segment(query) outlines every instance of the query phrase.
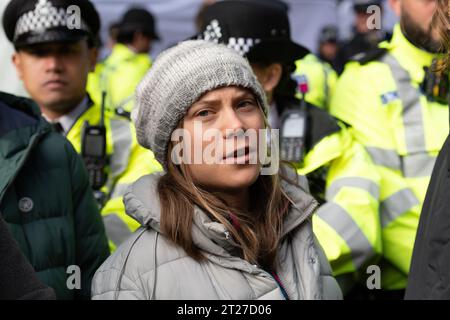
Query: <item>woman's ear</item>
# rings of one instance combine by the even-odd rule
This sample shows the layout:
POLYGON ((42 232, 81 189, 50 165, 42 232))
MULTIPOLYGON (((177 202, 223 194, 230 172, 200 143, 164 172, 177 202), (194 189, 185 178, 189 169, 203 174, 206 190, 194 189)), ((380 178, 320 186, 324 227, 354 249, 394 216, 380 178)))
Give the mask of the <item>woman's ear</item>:
POLYGON ((266 68, 264 83, 262 83, 264 89, 266 93, 272 93, 275 89, 279 83, 282 75, 282 65, 278 63, 274 63, 270 65, 266 68))
POLYGON ((280 81, 282 74, 282 65, 279 63, 273 63, 268 66, 261 66, 257 63, 252 64, 252 68, 258 80, 262 86, 267 95, 271 95, 274 90, 280 81))

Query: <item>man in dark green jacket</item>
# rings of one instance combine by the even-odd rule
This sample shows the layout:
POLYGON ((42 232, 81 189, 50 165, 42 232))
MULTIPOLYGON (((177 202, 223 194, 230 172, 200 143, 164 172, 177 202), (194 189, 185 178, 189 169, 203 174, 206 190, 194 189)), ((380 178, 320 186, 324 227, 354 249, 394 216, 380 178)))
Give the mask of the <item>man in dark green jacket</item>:
POLYGON ((51 126, 40 115, 39 108, 27 99, 0 93, 0 212, 8 224, 13 236, 37 273, 40 280, 54 290, 58 299, 90 299, 91 280, 96 270, 109 255, 109 251, 103 224, 89 183, 85 167, 70 143, 65 138, 53 131, 51 126))

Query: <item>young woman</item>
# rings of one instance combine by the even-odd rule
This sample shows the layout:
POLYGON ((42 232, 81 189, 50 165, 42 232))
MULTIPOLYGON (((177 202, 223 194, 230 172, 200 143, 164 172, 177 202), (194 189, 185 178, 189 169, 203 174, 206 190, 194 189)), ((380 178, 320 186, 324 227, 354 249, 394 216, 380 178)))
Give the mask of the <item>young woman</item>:
POLYGON ((328 264, 312 232, 311 217, 318 204, 304 189, 308 189, 305 179, 284 168, 272 175, 263 175, 262 156, 254 162, 255 148, 261 141, 252 144, 239 133, 266 129, 267 104, 264 93, 247 61, 234 51, 223 46, 198 40, 184 42, 162 53, 138 88, 136 94, 137 109, 133 116, 136 126, 139 143, 154 152, 157 159, 165 169, 165 173, 146 176, 140 179, 130 187, 124 198, 128 214, 140 222, 143 226, 110 257, 95 274, 92 299, 339 299, 341 293, 328 264), (208 161, 206 152, 202 152, 200 161, 193 161, 198 150, 206 151, 212 141, 203 134, 210 130, 220 133, 213 153, 215 161, 208 161), (183 131, 181 152, 174 152, 180 145, 173 138, 174 130, 183 131), (231 152, 223 146, 233 145, 231 152))
POLYGON ((309 183, 310 192, 322 205, 313 217, 313 228, 316 236, 322 246, 344 295, 352 298, 362 292, 366 295, 374 291, 367 289, 367 266, 376 264, 382 253, 379 208, 379 193, 380 177, 364 147, 353 138, 351 131, 326 111, 327 83, 323 67, 312 54, 305 56, 309 51, 291 39, 291 33, 287 8, 282 1, 274 0, 230 0, 216 2, 208 7, 203 14, 202 32, 198 36, 208 41, 222 43, 234 49, 248 59, 257 78, 264 90, 270 106, 268 116, 268 121, 272 128, 279 128, 281 133, 280 157, 294 163, 300 175, 306 175, 309 183), (303 102, 297 97, 298 91, 305 93, 303 102), (298 78, 299 85, 293 79, 298 78), (297 72, 293 73, 297 64, 297 72), (245 45, 240 44, 244 39, 245 45))

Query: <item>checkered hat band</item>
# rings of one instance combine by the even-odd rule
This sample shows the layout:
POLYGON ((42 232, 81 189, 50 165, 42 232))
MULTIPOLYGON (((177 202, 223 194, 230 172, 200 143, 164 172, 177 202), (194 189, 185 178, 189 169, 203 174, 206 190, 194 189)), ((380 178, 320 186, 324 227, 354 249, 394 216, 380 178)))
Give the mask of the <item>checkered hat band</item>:
MULTIPOLYGON (((239 53, 243 56, 247 54, 254 45, 258 44, 262 40, 258 39, 239 37, 230 37, 228 40, 227 46, 232 49, 233 49, 239 53)), ((199 35, 198 39, 202 39, 207 41, 216 43, 220 43, 224 42, 223 38, 222 29, 220 23, 217 19, 213 19, 205 28, 205 29, 201 35, 199 35)))
MULTIPOLYGON (((41 33, 48 29, 60 27, 66 27, 69 16, 64 8, 59 8, 59 9, 52 7, 45 15, 40 13, 35 10, 30 11, 22 15, 17 22, 14 35, 14 39, 16 39, 22 35, 31 32, 36 32, 41 33)), ((89 32, 89 29, 86 23, 82 19, 78 30, 89 32)))
POLYGON ((238 37, 240 38, 231 37, 228 40, 228 42, 227 46, 232 49, 233 49, 238 52, 242 55, 246 55, 250 50, 251 48, 260 42, 260 39, 246 38, 238 37))

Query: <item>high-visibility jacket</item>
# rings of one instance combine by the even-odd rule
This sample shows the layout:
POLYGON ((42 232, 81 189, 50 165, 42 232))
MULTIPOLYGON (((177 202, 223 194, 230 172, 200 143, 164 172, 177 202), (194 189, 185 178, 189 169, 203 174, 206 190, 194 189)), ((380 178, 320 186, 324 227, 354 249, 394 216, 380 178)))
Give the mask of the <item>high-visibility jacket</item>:
POLYGON ((134 103, 134 94, 136 87, 153 64, 148 54, 137 54, 125 45, 119 43, 114 46, 110 55, 102 62, 98 63, 94 72, 89 74, 87 88, 88 93, 96 104, 101 105, 102 91, 106 91, 106 97, 105 106, 111 110, 115 110, 121 107, 128 112, 132 110, 134 103))
MULTIPOLYGON (((313 217, 313 223, 314 231, 333 269, 333 273, 339 280, 345 294, 359 280, 359 276, 365 274, 365 266, 377 262, 381 254, 381 230, 378 216, 379 198, 379 176, 375 170, 369 156, 361 145, 355 141, 347 128, 321 108, 308 104, 306 109, 308 122, 307 127, 305 150, 305 156, 302 162, 295 164, 298 173, 307 176, 309 183, 310 191, 322 204, 313 217)), ((295 105, 284 106, 284 110, 295 108, 295 105)))
POLYGON ((345 294, 357 282, 365 282, 366 270, 367 266, 378 262, 382 252, 381 229, 378 213, 379 207, 379 189, 380 177, 374 169, 370 158, 361 145, 353 139, 348 129, 342 127, 340 131, 324 138, 306 155, 303 165, 299 170, 299 172, 313 178, 317 173, 324 175, 325 189, 324 199, 325 203, 319 208, 313 218, 314 230, 329 260, 333 270, 333 274, 345 283, 340 282, 345 294))
MULTIPOLYGON (((308 54, 303 58, 297 61, 296 62, 296 70, 293 75, 297 82, 305 81, 308 87, 308 91, 305 96, 306 101, 314 105, 327 110, 329 109, 330 98, 334 89, 337 79, 337 73, 329 64, 320 60, 319 58, 312 54, 308 54)), ((299 92, 296 97, 301 98, 301 94, 299 92)))
MULTIPOLYGON (((107 177, 107 181, 101 191, 107 195, 107 200, 101 211, 107 235, 110 242, 110 249, 113 250, 133 232, 139 227, 140 224, 126 214, 122 198, 128 186, 142 176, 151 173, 161 170, 161 167, 154 157, 152 152, 138 145, 135 133, 135 129, 131 122, 124 117, 115 115, 112 111, 106 111, 105 116, 106 138, 106 153, 108 158, 107 177)), ((72 144, 77 152, 81 154, 83 128, 86 121, 91 125, 95 125, 99 124, 101 115, 101 109, 98 105, 93 104, 80 116, 67 134, 67 138, 72 144)))
POLYGON ((357 61, 349 63, 336 86, 331 104, 331 113, 353 127, 353 135, 365 148, 370 155, 381 177, 380 188, 380 219, 382 227, 383 247, 383 259, 381 267, 381 284, 383 289, 393 290, 405 288, 421 208, 435 161, 448 133, 449 127, 447 106, 427 99, 419 88, 425 76, 424 67, 429 67, 436 56, 414 46, 406 39, 397 24, 391 41, 380 44, 381 54, 367 54, 357 61))

